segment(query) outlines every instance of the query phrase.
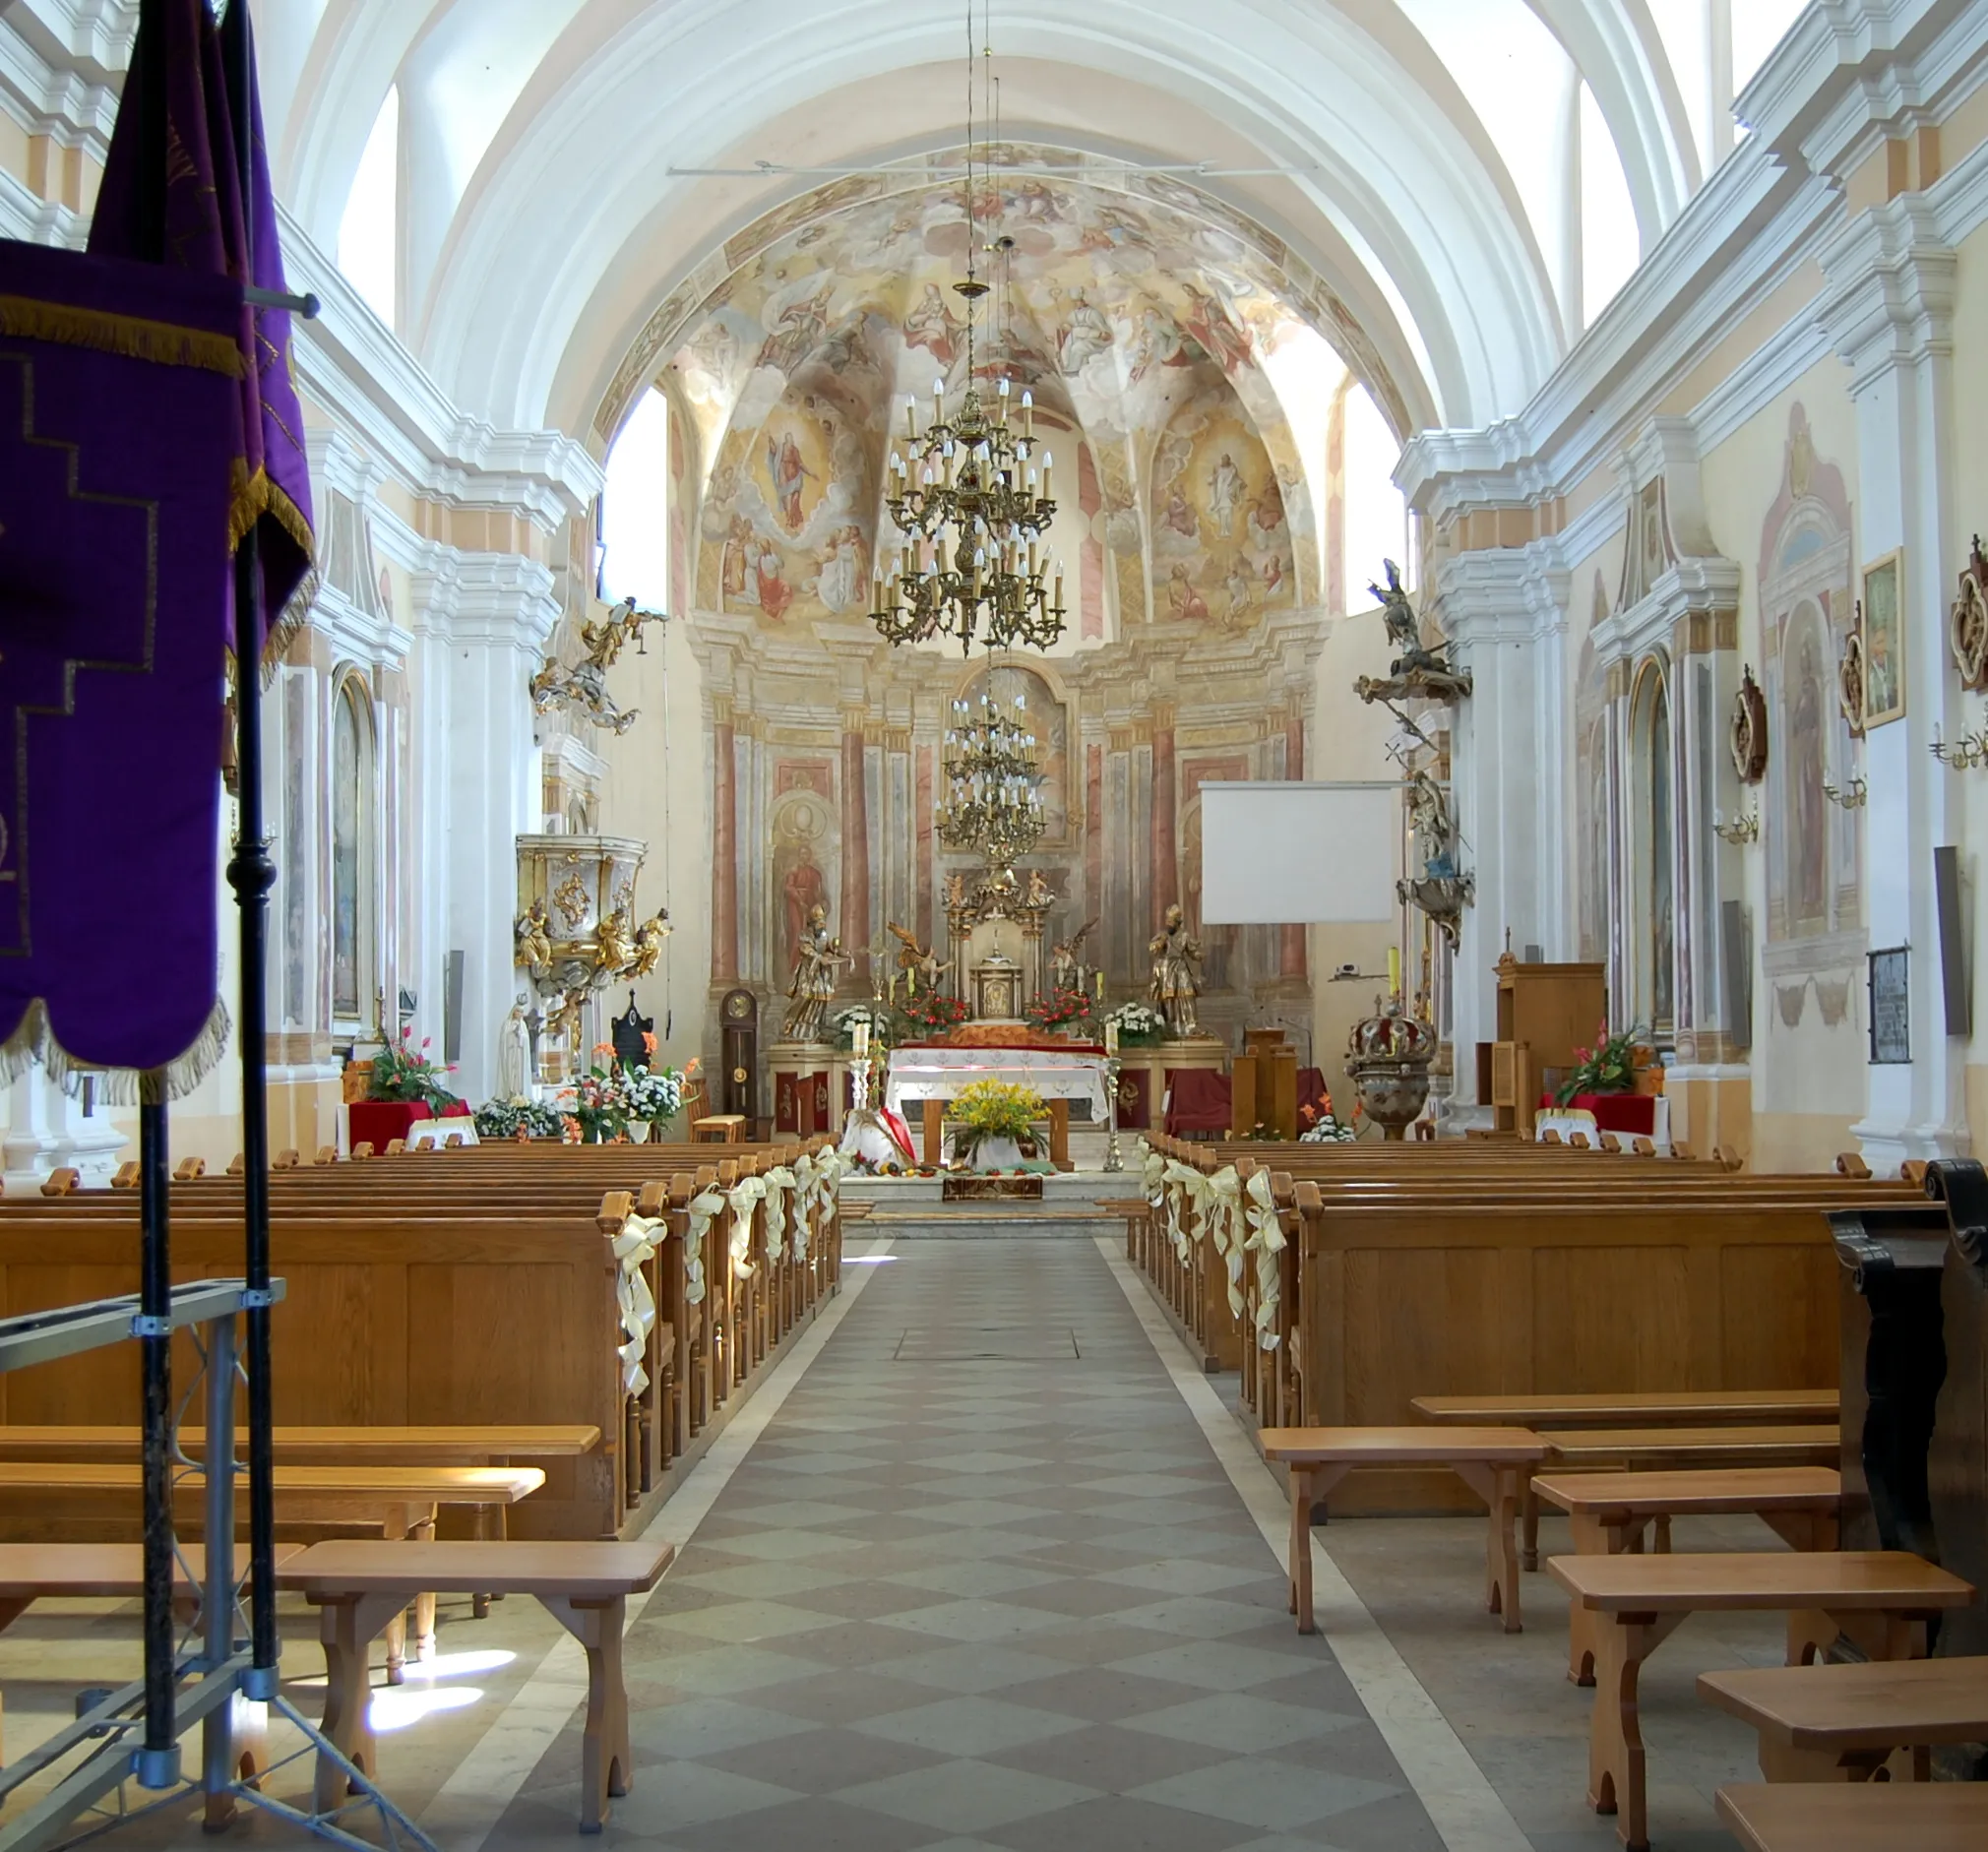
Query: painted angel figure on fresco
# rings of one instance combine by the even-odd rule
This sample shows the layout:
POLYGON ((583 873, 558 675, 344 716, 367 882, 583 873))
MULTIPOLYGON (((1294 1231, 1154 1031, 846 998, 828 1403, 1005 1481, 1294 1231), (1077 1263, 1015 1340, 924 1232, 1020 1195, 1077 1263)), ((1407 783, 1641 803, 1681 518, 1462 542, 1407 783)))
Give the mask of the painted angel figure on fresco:
POLYGON ((1114 343, 1115 335, 1109 320, 1099 308, 1087 300, 1082 287, 1074 289, 1059 338, 1059 363, 1066 376, 1075 377, 1093 358, 1108 351, 1114 343))
POLYGON ((1224 451, 1209 474, 1209 508, 1218 535, 1225 539, 1232 536, 1236 515, 1243 499, 1246 485, 1242 473, 1234 463, 1231 453, 1224 451))
POLYGON ((770 435, 767 440, 767 463, 781 521, 790 532, 798 532, 805 524, 802 499, 805 482, 816 473, 806 465, 792 432, 788 431, 777 440, 770 435))
POLYGON ((920 946, 915 936, 893 922, 887 922, 888 931, 900 942, 901 948, 897 957, 897 965, 901 971, 911 973, 927 990, 936 991, 943 975, 952 968, 952 960, 939 961, 935 949, 920 946))

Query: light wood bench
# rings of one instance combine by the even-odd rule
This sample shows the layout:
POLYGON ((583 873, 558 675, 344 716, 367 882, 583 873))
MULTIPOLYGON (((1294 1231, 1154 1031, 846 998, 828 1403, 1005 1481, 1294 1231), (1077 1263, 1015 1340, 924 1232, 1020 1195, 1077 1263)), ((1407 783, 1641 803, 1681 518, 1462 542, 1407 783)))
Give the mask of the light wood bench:
MULTIPOLYGON (((1834 1550, 1837 1546, 1841 1492, 1839 1472, 1828 1467, 1771 1467, 1723 1470, 1536 1474, 1529 1484, 1540 1501, 1568 1512, 1576 1553, 1599 1555, 1641 1551, 1646 1533, 1655 1526, 1655 1549, 1669 1549, 1669 1520, 1675 1515, 1755 1514, 1797 1550, 1834 1550)), ((1570 1680, 1584 1687, 1593 1684, 1593 1616, 1578 1604, 1570 1611, 1570 1680)))
MULTIPOLYGON (((278 1465, 272 1481, 279 1523, 290 1527, 339 1522, 378 1524, 388 1540, 416 1539, 430 1549, 439 1506, 502 1507, 518 1503, 543 1487, 545 1472, 534 1466, 349 1465, 278 1465)), ((58 1462, 0 1461, 0 1496, 58 1504, 100 1503, 102 1495, 115 1494, 128 1501, 142 1489, 141 1466, 120 1460, 58 1462)), ((413 1590, 416 1659, 431 1658, 434 1648, 434 1589, 413 1590)), ((174 1488, 182 1524, 200 1518, 206 1487, 203 1475, 179 1477, 174 1488)), ((389 1680, 398 1685, 404 1678, 404 1616, 389 1630, 389 1680)))
MULTIPOLYGON (((504 1465, 515 1457, 562 1457, 588 1454, 600 1444, 600 1429, 587 1424, 378 1426, 278 1426, 272 1431, 278 1463, 353 1463, 432 1465, 504 1465)), ((114 1425, 0 1424, 0 1460, 63 1460, 123 1459, 138 1452, 142 1435, 137 1427, 114 1425)), ((195 1456, 205 1449, 202 1429, 180 1429, 179 1444, 195 1456)))
POLYGON ((1963 1657, 1710 1672, 1697 1680, 1701 1698, 1751 1724, 1758 1731, 1760 1766, 1769 1781, 1855 1781, 1869 1779, 1900 1751, 1906 1752, 1904 1772, 1920 1782, 1928 1778, 1931 1747, 1988 1740, 1988 1657, 1963 1657))
MULTIPOLYGON (((1835 1388, 1786 1390, 1680 1390, 1611 1393, 1445 1395, 1414 1397, 1410 1405, 1424 1420, 1451 1425, 1510 1424, 1544 1431, 1560 1429, 1652 1428, 1662 1426, 1703 1427, 1745 1424, 1834 1423, 1840 1419, 1840 1390, 1835 1388)), ((1522 1498, 1522 1565, 1536 1572, 1538 1507, 1528 1484, 1522 1498)))
MULTIPOLYGON (((140 1599, 144 1592, 142 1544, 0 1544, 0 1634, 38 1601, 49 1599, 140 1599)), ((237 1766, 244 1775, 263 1772, 268 1766, 261 1727, 265 1714, 263 1705, 237 1705, 237 1766)), ((181 1542, 174 1568, 174 1607, 183 1612, 196 1609, 207 1570, 204 1546, 181 1542)), ((233 1554, 236 1582, 248 1574, 249 1546, 238 1543, 233 1554)), ((276 1555, 279 1566, 298 1552, 298 1545, 278 1545, 276 1555)))
POLYGON ((1446 1428, 1266 1428, 1260 1437, 1265 1458, 1289 1466, 1292 1516, 1289 1567, 1292 1608, 1300 1634, 1314 1634, 1311 1547, 1312 1508, 1357 1467, 1384 1465, 1437 1465, 1450 1469, 1487 1504, 1486 1605, 1489 1612, 1502 1615, 1506 1633, 1522 1631, 1522 1620, 1514 1530, 1520 1483, 1546 1452, 1541 1437, 1518 1428, 1450 1429, 1446 1428))
POLYGON ((1806 1664, 1847 1632, 1870 1659, 1898 1660, 1924 1655, 1926 1622, 1942 1610, 1967 1605, 1974 1592, 1969 1584, 1918 1557, 1901 1552, 1555 1556, 1547 1567, 1573 1599, 1597 1615, 1594 1704, 1591 1716, 1588 1802, 1598 1812, 1618 1812, 1618 1837, 1634 1852, 1647 1852, 1646 1770, 1639 1718, 1641 1665, 1687 1617, 1701 1611, 1786 1613, 1789 1664, 1806 1664))
POLYGON ((1732 1830, 1744 1852, 1978 1852, 1988 1840, 1988 1784, 1951 1782, 1921 1786, 1885 1784, 1854 1788, 1821 1785, 1733 1785, 1716 1790, 1718 1815, 1732 1830))
MULTIPOLYGON (((323 1731, 337 1749, 369 1775, 376 1772, 374 1740, 369 1719, 368 1663, 371 1642, 421 1588, 531 1595, 578 1640, 586 1652, 589 1676, 582 1775, 581 1831, 599 1832, 608 1817, 610 1797, 628 1793, 632 1772, 621 1648, 627 1596, 647 1592, 659 1580, 674 1555, 668 1543, 644 1540, 632 1542, 449 1542, 421 1545, 365 1542, 320 1543, 288 1561, 278 1575, 280 1588, 301 1593, 319 1609, 329 1678, 323 1731)), ((336 1761, 320 1757, 315 1801, 321 1811, 341 1804, 342 1771, 336 1761)))
POLYGON ((742 1141, 745 1122, 744 1115, 718 1114, 699 1118, 692 1123, 692 1138, 694 1142, 716 1142, 735 1144, 742 1141))

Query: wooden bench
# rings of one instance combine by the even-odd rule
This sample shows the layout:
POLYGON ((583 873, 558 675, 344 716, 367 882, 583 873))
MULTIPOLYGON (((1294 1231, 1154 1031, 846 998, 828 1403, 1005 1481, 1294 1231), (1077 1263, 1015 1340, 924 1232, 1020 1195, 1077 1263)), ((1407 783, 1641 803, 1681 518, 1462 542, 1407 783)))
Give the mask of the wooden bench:
MULTIPOLYGON (((386 1539, 432 1539, 437 1510, 445 1504, 493 1509, 518 1503, 542 1487, 545 1476, 541 1468, 358 1464, 354 1465, 278 1465, 273 1483, 279 1524, 291 1527, 340 1522, 377 1524, 386 1539)), ((57 1506, 45 1522, 58 1532, 74 1521, 77 1505, 100 1504, 103 1495, 116 1494, 128 1505, 141 1488, 141 1466, 121 1460, 81 1462, 0 1461, 0 1496, 57 1506)), ((416 1659, 431 1658, 434 1648, 434 1588, 414 1589, 416 1659)), ((183 1508, 178 1522, 197 1525, 203 1511, 205 1476, 192 1473, 175 1480, 175 1503, 183 1508)), ((404 1679, 404 1616, 389 1632, 389 1679, 398 1685, 404 1679)))
POLYGON ((1746 1852, 1978 1852, 1988 1840, 1988 1784, 1952 1782, 1921 1786, 1886 1784, 1853 1788, 1818 1785, 1731 1785, 1716 1790, 1717 1811, 1746 1852))
POLYGON ((1881 1552, 1555 1556, 1547 1568, 1574 1600, 1596 1615, 1595 1698, 1591 1716, 1588 1802, 1598 1812, 1618 1812, 1618 1837, 1634 1852, 1647 1852, 1646 1760, 1639 1720, 1639 1687, 1642 1664, 1693 1612, 1781 1612, 1787 1615, 1788 1663, 1806 1664, 1847 1632, 1870 1659, 1898 1660, 1924 1655, 1926 1622, 1941 1611, 1967 1605, 1974 1592, 1969 1584, 1914 1555, 1881 1552))
POLYGON ((1857 1781, 1869 1779, 1903 1750, 1909 1777, 1928 1780, 1930 1748, 1988 1740, 1988 1658, 1970 1657, 1717 1671, 1699 1676, 1700 1697, 1749 1723, 1758 1731, 1760 1768, 1769 1781, 1857 1781))
POLYGON ((1289 1466, 1292 1511, 1289 1564, 1292 1608, 1300 1634, 1315 1634, 1310 1547, 1313 1508, 1356 1467, 1383 1464, 1438 1464, 1452 1471, 1487 1504, 1486 1607, 1502 1617, 1506 1633, 1522 1631, 1514 1527, 1520 1481, 1545 1454, 1541 1437, 1516 1428, 1441 1429, 1409 1428, 1298 1428, 1262 1430, 1264 1457, 1289 1466))
MULTIPOLYGON (((1448 1425, 1511 1424, 1536 1430, 1733 1425, 1755 1423, 1833 1423, 1840 1418, 1840 1391, 1834 1388, 1790 1390, 1725 1389, 1604 1393, 1416 1396, 1410 1406, 1424 1419, 1448 1425)), ((1529 1483, 1522 1498, 1522 1563, 1527 1571, 1537 1571, 1537 1506, 1529 1483)))
POLYGON ((728 1114, 702 1116, 693 1122, 691 1127, 693 1142, 734 1144, 741 1142, 746 1122, 744 1115, 728 1114))
MULTIPOLYGON (((369 1714, 369 1656, 371 1642, 421 1589, 531 1595, 578 1640, 586 1652, 589 1682, 583 1754, 581 1831, 599 1832, 608 1817, 610 1798, 629 1792, 632 1770, 621 1648, 627 1597, 653 1588, 674 1556, 668 1543, 645 1540, 632 1542, 450 1542, 422 1545, 363 1542, 320 1543, 289 1560, 279 1573, 279 1587, 300 1593, 319 1609, 329 1683, 322 1729, 337 1750, 370 1776, 377 1770, 369 1714)), ((340 1805, 342 1772, 336 1760, 319 1757, 315 1803, 322 1812, 340 1805)))
MULTIPOLYGON (((1756 1514, 1796 1550, 1835 1550, 1842 1490, 1838 1471, 1824 1467, 1769 1467, 1725 1470, 1536 1474, 1530 1483, 1540 1500, 1567 1512, 1577 1554, 1617 1554, 1642 1550, 1645 1533, 1655 1526, 1657 1551, 1669 1549, 1669 1520, 1676 1515, 1756 1514)), ((1578 1605, 1570 1609, 1570 1680, 1583 1687, 1593 1684, 1593 1616, 1578 1605)))

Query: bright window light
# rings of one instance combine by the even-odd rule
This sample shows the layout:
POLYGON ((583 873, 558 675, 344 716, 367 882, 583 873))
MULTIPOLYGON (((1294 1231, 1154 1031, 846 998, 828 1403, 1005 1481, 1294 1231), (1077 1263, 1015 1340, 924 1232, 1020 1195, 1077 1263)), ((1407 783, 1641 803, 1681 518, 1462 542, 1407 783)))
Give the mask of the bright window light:
POLYGON ((513 1663, 517 1656, 515 1652, 503 1649, 486 1650, 438 1655, 431 1659, 407 1662, 404 1670, 408 1678, 417 1677, 429 1681, 485 1674, 499 1670, 513 1663))
POLYGON ((1617 146, 1590 89, 1584 83, 1581 93, 1583 291, 1584 322, 1591 326, 1636 269, 1640 259, 1640 237, 1631 196, 1617 146))
POLYGON ((638 403, 612 444, 606 461, 600 535, 604 550, 601 568, 601 595, 614 603, 633 595, 639 608, 661 613, 668 610, 669 572, 667 401, 660 391, 651 387, 638 403))
POLYGON ((880 1265, 894 1263, 901 1257, 894 1255, 870 1255, 852 1256, 844 1254, 843 1265, 880 1265))
POLYGON ((1807 0, 1734 0, 1731 10, 1732 67, 1735 94, 1744 90, 1803 12, 1807 0))
POLYGON ((353 286, 391 328, 397 324, 400 139, 400 94, 397 87, 390 89, 369 137, 353 178, 338 239, 338 264, 353 286))
POLYGON ((1408 573, 1406 502, 1392 479, 1401 446, 1367 391, 1357 386, 1348 394, 1345 410, 1344 559, 1348 610, 1357 612, 1374 608, 1368 585, 1385 584, 1384 561, 1391 559, 1408 573))
POLYGON ((369 1709, 370 1725, 377 1734, 408 1728, 428 1716, 468 1707, 481 1699, 484 1694, 480 1689, 472 1687, 413 1688, 404 1686, 380 1688, 373 1693, 369 1709))

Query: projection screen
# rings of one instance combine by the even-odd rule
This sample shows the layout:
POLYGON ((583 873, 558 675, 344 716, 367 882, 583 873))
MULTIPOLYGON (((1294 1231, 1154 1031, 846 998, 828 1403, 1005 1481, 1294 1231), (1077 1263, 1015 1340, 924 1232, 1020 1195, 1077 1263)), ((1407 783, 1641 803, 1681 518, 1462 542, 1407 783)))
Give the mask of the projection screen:
POLYGON ((1399 910, 1394 883, 1402 871, 1402 785, 1396 781, 1361 783, 1237 781, 1202 783, 1203 917, 1206 924, 1375 923, 1392 921, 1399 910))

